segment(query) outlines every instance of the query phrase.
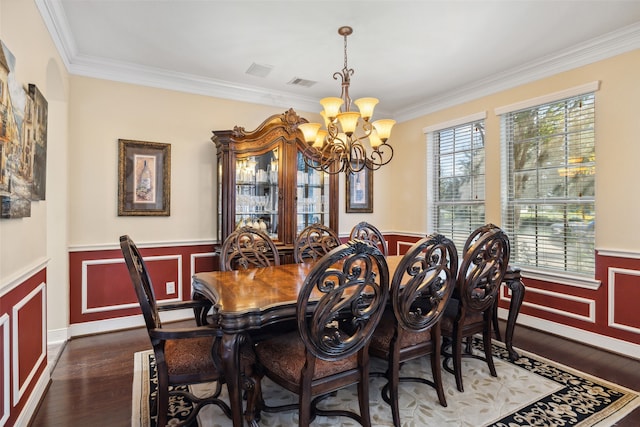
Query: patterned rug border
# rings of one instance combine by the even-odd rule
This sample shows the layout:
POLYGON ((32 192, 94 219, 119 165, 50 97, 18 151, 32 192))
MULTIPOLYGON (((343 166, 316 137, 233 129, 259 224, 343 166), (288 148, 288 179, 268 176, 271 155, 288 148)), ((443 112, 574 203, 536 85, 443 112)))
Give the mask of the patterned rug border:
MULTIPOLYGON (((568 402, 583 398, 587 404, 598 405, 597 396, 601 397, 605 402, 609 399, 615 400, 604 409, 590 415, 590 413, 576 414, 572 420, 565 425, 580 427, 603 427, 612 425, 640 406, 640 392, 544 357, 515 347, 520 357, 518 361, 511 361, 503 343, 499 341, 492 341, 493 354, 505 362, 520 366, 535 374, 560 383, 566 383, 575 382, 577 378, 584 379, 588 388, 581 390, 576 390, 576 384, 566 385, 561 389, 511 414, 492 424, 487 424, 486 427, 511 427, 523 425, 545 425, 536 423, 540 421, 536 415, 543 413, 550 413, 561 414, 566 408, 570 406, 568 402), (552 375, 553 371, 546 370, 538 371, 524 367, 524 364, 531 360, 539 362, 572 376, 559 375, 552 375), (605 387, 609 390, 604 390, 601 386, 605 387), (521 424, 529 420, 528 424, 521 424), (612 396, 617 393, 618 397, 612 396)), ((474 348, 481 348, 481 341, 478 337, 474 337, 474 348)), ((574 407, 567 412, 574 412, 574 407)))
MULTIPOLYGON (((526 403, 520 408, 501 418, 482 425, 490 427, 547 426, 549 418, 564 417, 561 425, 583 427, 604 427, 612 425, 626 416, 640 405, 640 393, 635 390, 622 386, 539 355, 517 348, 520 359, 512 363, 502 342, 493 341, 493 354, 503 362, 509 363, 536 375, 559 384, 559 389, 531 403, 526 403), (607 405, 604 409, 591 412, 602 405, 607 405)), ((142 369, 144 357, 152 354, 152 350, 134 353, 134 380, 132 386, 132 427, 148 427, 141 424, 141 414, 149 414, 151 409, 149 399, 144 398, 155 391, 149 374, 154 367, 154 362, 150 361, 151 369, 142 369), (148 393, 140 392, 143 386, 148 393)), ((480 338, 474 337, 474 349, 481 350, 482 346, 480 338)), ((179 402, 178 410, 188 410, 189 403, 179 402)))

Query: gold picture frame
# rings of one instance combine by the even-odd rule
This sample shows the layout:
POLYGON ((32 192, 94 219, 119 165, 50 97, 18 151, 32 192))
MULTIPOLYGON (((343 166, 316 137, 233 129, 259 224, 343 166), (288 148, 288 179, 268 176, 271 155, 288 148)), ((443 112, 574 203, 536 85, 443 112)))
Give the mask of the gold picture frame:
POLYGON ((170 144, 142 141, 119 139, 118 196, 118 216, 170 216, 170 156, 171 148, 170 144))
POLYGON ((370 169, 365 167, 361 171, 348 174, 346 180, 346 213, 373 213, 373 173, 370 169))

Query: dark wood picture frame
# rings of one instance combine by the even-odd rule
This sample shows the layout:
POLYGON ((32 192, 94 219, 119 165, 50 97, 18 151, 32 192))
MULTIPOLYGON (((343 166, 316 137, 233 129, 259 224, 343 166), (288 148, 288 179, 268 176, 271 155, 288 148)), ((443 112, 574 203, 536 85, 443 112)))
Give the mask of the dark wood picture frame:
POLYGON ((171 148, 170 144, 151 142, 119 139, 118 198, 118 216, 170 216, 170 154, 171 148))
POLYGON ((349 174, 346 178, 346 213, 373 213, 373 173, 370 169, 365 167, 360 171, 349 174))

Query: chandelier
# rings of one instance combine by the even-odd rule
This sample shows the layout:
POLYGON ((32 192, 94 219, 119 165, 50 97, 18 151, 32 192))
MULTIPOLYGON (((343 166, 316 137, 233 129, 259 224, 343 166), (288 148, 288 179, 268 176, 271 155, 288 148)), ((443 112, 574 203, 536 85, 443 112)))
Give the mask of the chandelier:
POLYGON ((342 80, 341 97, 329 97, 321 99, 320 103, 324 109, 320 114, 324 120, 325 128, 321 129, 321 123, 305 123, 299 125, 307 145, 304 158, 306 165, 316 170, 334 174, 344 171, 347 175, 362 171, 365 168, 376 170, 390 161, 393 156, 393 149, 387 142, 395 121, 390 119, 383 119, 371 122, 374 108, 379 101, 375 98, 361 98, 354 101, 360 112, 351 111, 351 99, 349 95, 350 78, 355 72, 347 66, 347 37, 354 31, 348 25, 338 28, 338 33, 344 37, 344 67, 341 72, 334 72, 333 78, 342 80))

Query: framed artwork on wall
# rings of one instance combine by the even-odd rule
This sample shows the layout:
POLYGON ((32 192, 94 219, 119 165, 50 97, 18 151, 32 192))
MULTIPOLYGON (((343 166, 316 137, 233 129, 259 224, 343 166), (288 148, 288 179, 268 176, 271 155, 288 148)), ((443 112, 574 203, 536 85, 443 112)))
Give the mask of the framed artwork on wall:
POLYGON ((119 139, 118 198, 118 216, 170 216, 170 144, 151 142, 119 139))
POLYGON ((4 43, 0 41, 0 120, 0 218, 15 219, 30 217, 32 203, 45 199, 46 177, 47 101, 35 84, 23 85, 15 76, 16 59, 4 43))
POLYGON ((373 174, 371 170, 367 168, 364 168, 360 171, 347 175, 346 180, 346 213, 373 213, 373 174))

